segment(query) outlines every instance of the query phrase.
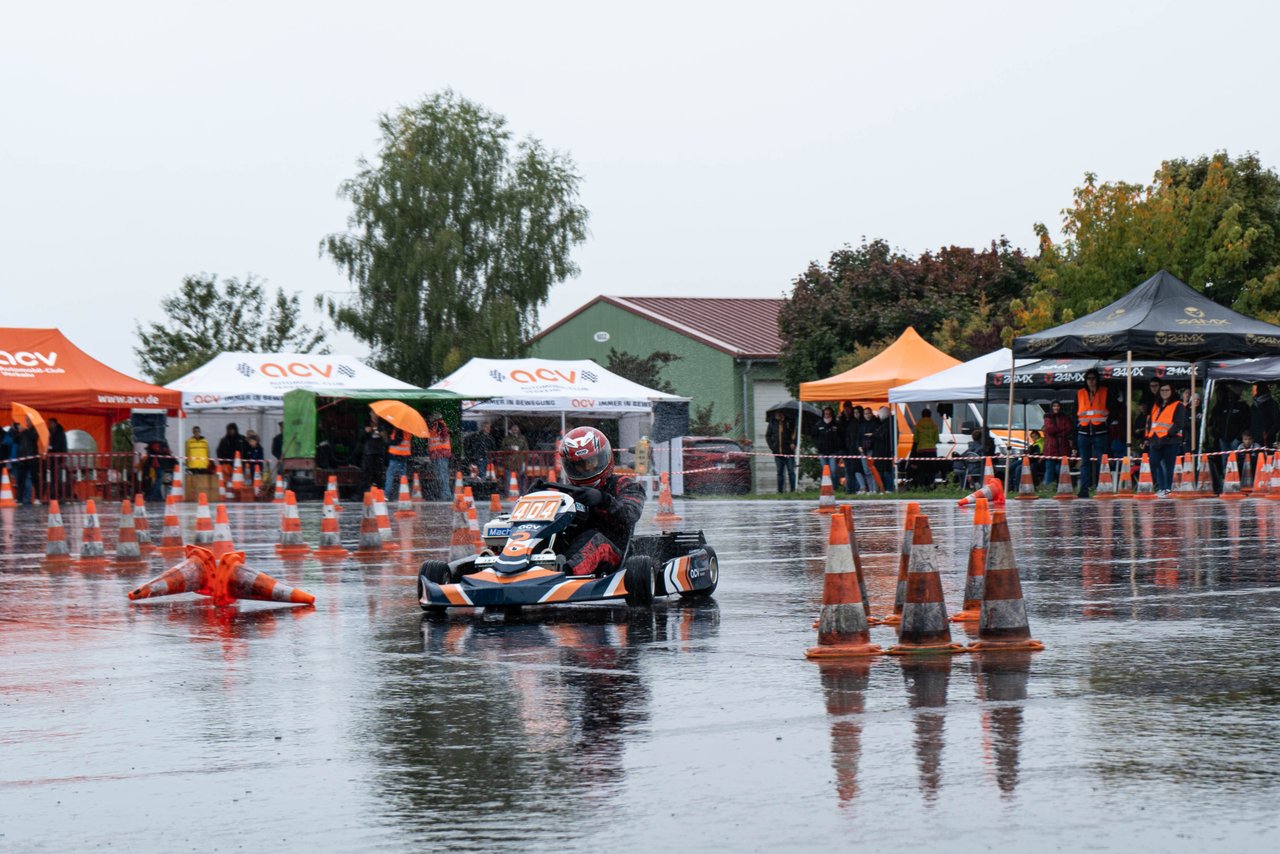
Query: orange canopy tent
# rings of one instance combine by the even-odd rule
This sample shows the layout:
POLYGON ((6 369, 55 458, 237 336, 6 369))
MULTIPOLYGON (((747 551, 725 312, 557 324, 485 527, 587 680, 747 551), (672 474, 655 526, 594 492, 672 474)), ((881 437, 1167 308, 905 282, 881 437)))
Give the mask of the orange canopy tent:
POLYGON ((922 338, 913 327, 908 327, 896 341, 879 354, 861 365, 829 378, 800 384, 799 400, 804 401, 855 401, 863 404, 888 402, 889 389, 923 378, 959 364, 958 360, 937 349, 922 338))
POLYGON ((174 415, 180 405, 180 394, 130 377, 104 365, 77 348, 58 329, 0 328, 0 412, 8 412, 13 403, 21 403, 37 411, 47 421, 56 417, 66 430, 78 429, 89 433, 97 443, 99 451, 110 451, 110 428, 114 423, 128 418, 132 409, 164 410, 174 415))

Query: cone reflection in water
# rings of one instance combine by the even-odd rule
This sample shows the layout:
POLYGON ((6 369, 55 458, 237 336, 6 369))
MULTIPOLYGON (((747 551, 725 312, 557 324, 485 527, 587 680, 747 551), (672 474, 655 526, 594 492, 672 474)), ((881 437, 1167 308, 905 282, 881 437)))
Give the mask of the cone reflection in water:
POLYGON ((1004 798, 1014 795, 1019 779, 1020 752, 1023 718, 1023 705, 1027 698, 1027 689, 1032 657, 1032 651, 990 652, 973 658, 983 699, 982 722, 993 743, 996 784, 1004 798))
POLYGON ((994 515, 989 547, 978 641, 970 645, 970 651, 1011 649, 1040 650, 1045 647, 1042 643, 1031 638, 1027 616, 1007 521, 1004 513, 997 511, 994 515))
POLYGON ((806 657, 813 659, 876 655, 883 653, 881 648, 870 643, 867 619, 863 605, 844 515, 838 512, 830 517, 829 541, 825 571, 821 613, 819 621, 817 646, 806 651, 806 657))
POLYGON ((63 522, 58 499, 51 499, 48 508, 45 563, 50 564, 66 563, 70 561, 70 554, 69 545, 66 538, 66 530, 63 522))
POLYGON ((851 802, 859 794, 858 771, 861 752, 862 718, 873 658, 854 658, 841 661, 821 661, 818 665, 830 725, 832 762, 838 800, 843 804, 851 802))
POLYGON ((932 654, 951 654, 965 651, 964 647, 952 641, 936 559, 936 552, 928 517, 922 513, 916 517, 909 564, 905 599, 898 642, 887 651, 895 655, 932 654))
POLYGON ((908 706, 913 712, 913 743, 919 774, 919 789, 927 804, 936 802, 941 785, 942 756, 945 740, 945 709, 952 662, 950 655, 937 656, 909 656, 902 661, 902 671, 907 690, 908 706))

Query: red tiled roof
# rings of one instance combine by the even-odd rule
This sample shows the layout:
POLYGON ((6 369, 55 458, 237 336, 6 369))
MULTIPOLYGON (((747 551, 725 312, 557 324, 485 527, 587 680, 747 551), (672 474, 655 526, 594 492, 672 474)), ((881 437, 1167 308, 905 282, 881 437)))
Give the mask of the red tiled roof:
POLYGON ((777 359, 781 349, 777 318, 784 300, 777 298, 614 297, 602 295, 541 332, 537 337, 541 337, 596 302, 603 301, 630 312, 738 358, 777 359))

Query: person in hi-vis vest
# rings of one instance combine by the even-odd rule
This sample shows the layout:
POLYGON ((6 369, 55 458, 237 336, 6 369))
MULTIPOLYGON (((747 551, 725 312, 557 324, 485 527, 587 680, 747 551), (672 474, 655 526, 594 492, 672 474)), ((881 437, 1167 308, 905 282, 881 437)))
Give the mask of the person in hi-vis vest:
POLYGON ((1109 450, 1109 425, 1118 418, 1113 403, 1109 398, 1108 389, 1100 385, 1098 371, 1090 368, 1085 374, 1085 386, 1077 391, 1076 404, 1077 434, 1077 449, 1080 459, 1080 473, 1077 496, 1088 499, 1090 489, 1095 485, 1102 455, 1109 450))

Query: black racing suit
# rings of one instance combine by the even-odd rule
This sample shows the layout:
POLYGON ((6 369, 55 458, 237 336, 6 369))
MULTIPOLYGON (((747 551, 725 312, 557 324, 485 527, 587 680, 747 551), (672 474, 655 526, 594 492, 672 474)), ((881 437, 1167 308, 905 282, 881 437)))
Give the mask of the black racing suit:
POLYGON ((642 513, 646 498, 644 486, 627 476, 612 475, 598 488, 603 497, 602 502, 588 510, 588 517, 582 528, 569 543, 566 549, 567 571, 574 575, 590 575, 611 572, 620 568, 622 557, 631 538, 634 528, 642 513))

